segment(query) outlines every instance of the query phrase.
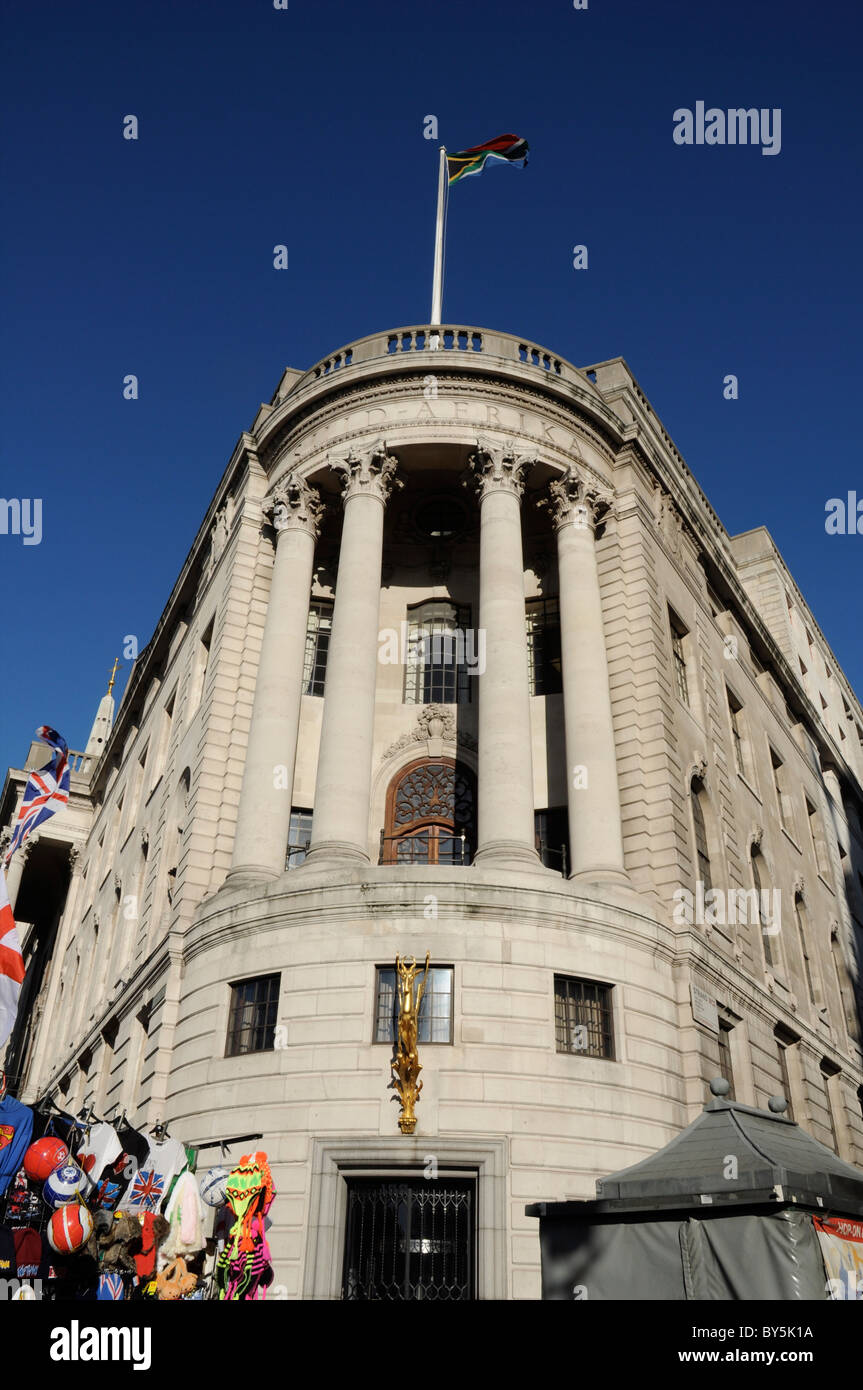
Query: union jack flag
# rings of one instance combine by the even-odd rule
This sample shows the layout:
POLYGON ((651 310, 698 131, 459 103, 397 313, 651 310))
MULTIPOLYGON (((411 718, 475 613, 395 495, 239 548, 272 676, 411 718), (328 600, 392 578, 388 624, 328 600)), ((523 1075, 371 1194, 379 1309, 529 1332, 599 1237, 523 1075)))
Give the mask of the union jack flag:
POLYGON ((124 1289, 122 1277, 118 1272, 104 1272, 100 1275, 96 1301, 119 1301, 124 1299, 124 1289))
POLYGON ((69 801, 70 785, 70 771, 68 761, 68 745, 59 733, 49 726, 40 726, 36 731, 36 737, 54 750, 51 762, 40 770, 31 772, 5 859, 7 867, 13 853, 23 845, 33 831, 69 801))
POLYGON ((154 1170, 140 1170, 134 1180, 129 1196, 129 1205, 133 1207, 140 1206, 154 1211, 158 1206, 164 1189, 164 1178, 154 1170))

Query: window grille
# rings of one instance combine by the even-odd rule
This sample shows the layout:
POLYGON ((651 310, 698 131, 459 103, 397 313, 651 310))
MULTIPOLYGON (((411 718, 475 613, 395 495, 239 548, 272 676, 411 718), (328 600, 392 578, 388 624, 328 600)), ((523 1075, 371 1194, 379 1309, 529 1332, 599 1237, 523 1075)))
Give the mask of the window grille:
POLYGON ((407 650, 405 654, 405 687, 404 702, 408 704, 451 704, 471 702, 471 680, 476 678, 480 653, 470 626, 470 609, 432 600, 409 611, 407 650))
MULTIPOLYGON (((418 1042, 450 1044, 453 1040, 453 966, 430 966, 424 993, 421 1001, 418 1022, 418 1042)), ((378 966, 376 984, 375 1043, 392 1043, 396 1040, 398 1009, 395 967, 378 966)))
POLYGON ((556 1041, 556 1051, 614 1060, 612 1002, 612 986, 565 976, 554 977, 556 1041))

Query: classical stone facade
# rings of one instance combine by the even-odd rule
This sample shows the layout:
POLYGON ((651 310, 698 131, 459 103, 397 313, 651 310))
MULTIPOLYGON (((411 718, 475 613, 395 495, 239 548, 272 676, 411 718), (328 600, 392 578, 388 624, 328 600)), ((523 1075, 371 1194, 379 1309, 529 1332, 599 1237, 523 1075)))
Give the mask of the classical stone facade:
MULTIPOLYGON (((621 358, 583 370, 514 336, 452 327, 434 345, 426 327, 370 336, 283 381, 238 443, 153 637, 137 660, 105 746, 81 755, 71 810, 47 823, 11 887, 26 929, 31 982, 25 1018, 10 1048, 19 1094, 128 1114, 143 1127, 163 1118, 210 1163, 266 1148, 278 1191, 271 1234, 277 1284, 292 1298, 366 1294, 356 1246, 346 1262, 346 1223, 364 1177, 471 1193, 467 1291, 479 1297, 538 1297, 540 1246, 526 1201, 593 1196, 595 1179, 658 1150, 700 1112, 707 1079, 723 1070, 744 1104, 787 1092, 797 1121, 852 1162, 863 1164, 860 961, 863 957, 863 712, 766 529, 729 537, 621 358), (401 1134, 390 1072, 393 960, 429 954, 438 974, 429 992, 416 1134, 401 1134), (41 896, 50 856, 57 884, 49 901, 41 896)), ((10 824, 26 773, 12 770, 0 804, 0 825, 10 824)), ((438 1239, 402 1240, 421 1282, 438 1239)))

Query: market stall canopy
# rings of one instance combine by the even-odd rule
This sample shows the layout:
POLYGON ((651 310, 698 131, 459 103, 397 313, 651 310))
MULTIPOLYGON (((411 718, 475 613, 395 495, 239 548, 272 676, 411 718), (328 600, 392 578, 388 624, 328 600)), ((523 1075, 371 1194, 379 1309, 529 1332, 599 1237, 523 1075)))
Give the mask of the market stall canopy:
POLYGON ((777 1098, 766 1111, 721 1099, 722 1081, 711 1083, 714 1095, 698 1118, 657 1154, 596 1182, 596 1200, 535 1203, 526 1207, 526 1214, 540 1219, 544 1298, 639 1299, 825 1299, 825 1269, 812 1217, 863 1217, 863 1173, 809 1135, 784 1114, 785 1102, 777 1098))

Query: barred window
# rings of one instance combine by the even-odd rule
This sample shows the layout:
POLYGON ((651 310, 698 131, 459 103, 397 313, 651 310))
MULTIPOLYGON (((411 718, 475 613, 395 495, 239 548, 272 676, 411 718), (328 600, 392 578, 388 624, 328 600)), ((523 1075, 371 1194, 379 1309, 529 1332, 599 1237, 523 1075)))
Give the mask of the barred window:
POLYGON ((480 652, 471 645, 474 634, 470 628, 470 610, 444 601, 429 601, 409 610, 404 702, 408 704, 449 703, 470 702, 471 666, 475 677, 478 672, 480 652))
POLYGON ((323 696, 333 612, 333 602, 329 600, 317 599, 311 601, 309 609, 304 657, 303 688, 305 694, 313 696, 323 696))
MULTIPOLYGON (((430 966, 424 992, 420 1005, 418 1021, 418 1042, 451 1044, 453 1040, 453 966, 430 966)), ((379 1043, 392 1043, 396 1040, 398 1009, 395 967, 377 966, 375 1023, 374 1042, 379 1043)))
POLYGON ((529 688, 531 695, 546 695, 562 692, 561 651, 561 640, 559 606, 557 598, 544 598, 529 601, 526 606, 529 688))
POLYGON ((294 869, 300 866, 304 861, 311 841, 312 831, 313 813, 311 809, 293 807, 291 811, 286 861, 286 870, 294 869))
POLYGON ((612 1003, 612 986, 565 976, 554 975, 556 1051, 614 1060, 612 1003))
POLYGON ((687 635, 687 630, 670 608, 669 614, 676 692, 681 701, 689 708, 690 703, 688 687, 687 668, 684 641, 687 635))
POLYGON ((225 1056, 234 1056, 269 1050, 273 1048, 280 986, 280 974, 275 974, 249 979, 231 984, 231 1000, 226 1051, 225 1056))

